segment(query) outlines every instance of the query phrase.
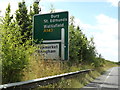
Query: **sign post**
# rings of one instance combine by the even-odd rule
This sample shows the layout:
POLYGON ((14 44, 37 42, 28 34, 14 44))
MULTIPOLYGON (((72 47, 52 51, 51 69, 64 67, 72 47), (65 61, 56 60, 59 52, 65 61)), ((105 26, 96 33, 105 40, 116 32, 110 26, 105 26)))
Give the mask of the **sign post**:
MULTIPOLYGON (((39 14, 34 16, 33 32, 33 39, 36 41, 33 41, 37 44, 40 44, 41 41, 41 44, 48 45, 49 47, 49 48, 47 47, 40 50, 43 50, 47 50, 45 51, 47 52, 44 51, 45 54, 46 52, 46 59, 57 59, 57 57, 61 57, 62 60, 68 60, 69 58, 69 50, 68 35, 68 12, 66 11, 64 12, 53 13, 45 14, 39 14), (58 48, 57 48, 53 50, 54 44, 55 46, 56 44, 58 48), (53 51, 55 52, 53 54, 52 50, 53 51), (50 51, 51 49, 52 51, 50 51), (49 50, 49 54, 48 52, 49 50)), ((44 52, 41 51, 42 53, 43 53, 44 52)))

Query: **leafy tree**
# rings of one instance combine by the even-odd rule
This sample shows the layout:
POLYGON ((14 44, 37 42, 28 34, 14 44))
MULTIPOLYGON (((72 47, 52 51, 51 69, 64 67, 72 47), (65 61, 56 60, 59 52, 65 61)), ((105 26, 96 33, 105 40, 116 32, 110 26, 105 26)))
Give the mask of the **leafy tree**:
POLYGON ((69 43, 70 50, 69 48, 70 52, 70 61, 73 62, 82 63, 80 62, 88 63, 95 66, 99 66, 103 64, 104 60, 104 59, 100 57, 100 58, 97 57, 97 53, 98 54, 95 47, 94 39, 93 37, 88 40, 86 36, 83 33, 79 26, 76 28, 74 24, 74 17, 71 17, 70 20, 69 33, 69 37, 70 45, 69 43))
POLYGON ((13 15, 10 16, 11 8, 10 10, 10 5, 9 3, 7 9, 6 7, 5 17, 6 18, 4 18, 2 23, 4 24, 5 28, 7 28, 10 24, 11 26, 12 18, 13 20, 13 15))
MULTIPOLYGON (((0 51, 2 58, 0 58, 2 62, 2 75, 3 83, 9 83, 14 82, 21 81, 22 77, 23 76, 22 71, 29 63, 29 58, 30 56, 34 51, 35 50, 33 46, 31 45, 30 44, 31 40, 28 40, 22 44, 20 43, 23 43, 23 35, 20 33, 23 33, 19 30, 21 30, 21 23, 19 26, 18 22, 15 22, 14 18, 11 18, 10 14, 11 8, 10 10, 10 5, 8 5, 8 8, 7 6, 5 17, 4 16, 3 21, 0 25, 0 34, 1 38, 0 41, 1 39, 0 45, 2 46, 2 50, 0 51), (10 79, 9 75, 13 76, 10 79)), ((19 5, 21 5, 20 3, 19 5)))
MULTIPOLYGON (((8 4, 8 8, 7 6, 5 16, 2 20, 2 23, 0 23, 0 32, 1 40, 0 44, 2 47, 0 52, 2 57, 0 60, 1 61, 2 61, 2 71, 3 83, 9 83, 14 82, 21 81, 22 77, 23 76, 22 71, 29 63, 29 58, 31 54, 35 51, 35 47, 32 45, 30 45, 31 41, 32 31, 32 18, 31 18, 30 18, 30 14, 28 14, 28 11, 24 1, 19 3, 18 4, 18 10, 16 10, 15 16, 17 17, 13 18, 13 15, 10 14, 11 10, 10 8, 10 4, 8 4), (10 79, 9 75, 13 76, 10 79)), ((36 4, 34 4, 33 14, 31 16, 32 17, 34 14, 38 13, 36 8, 36 4)), ((0 65, 1 63, 0 61, 0 65)))
MULTIPOLYGON (((2 19, 2 22, 0 24, 0 35, 1 39, 0 40, 0 44, 2 47, 0 51, 2 57, 0 57, 0 65, 2 64, 2 75, 3 83, 9 83, 14 82, 21 81, 23 75, 22 72, 25 67, 29 64, 29 58, 32 53, 36 50, 36 49, 37 48, 30 44, 32 40, 29 38, 31 37, 30 32, 32 32, 32 21, 30 21, 30 14, 28 14, 28 11, 24 1, 18 4, 19 7, 15 14, 16 16, 17 17, 13 18, 13 15, 10 14, 11 10, 10 8, 10 4, 8 4, 8 7, 6 9, 5 15, 2 19), (9 75, 13 76, 10 79, 9 75), (1 62, 2 60, 2 63, 1 62)), ((1 75, 1 71, 0 73, 1 75)))
POLYGON ((40 9, 39 4, 40 0, 38 0, 34 2, 33 5, 33 10, 34 14, 39 14, 40 10, 41 12, 41 7, 40 9))
POLYGON ((79 46, 75 45, 79 42, 75 39, 77 39, 76 33, 73 26, 69 26, 69 43, 70 41, 69 46, 70 60, 71 62, 75 62, 76 61, 77 63, 78 59, 78 57, 77 53, 78 55, 79 46))
POLYGON ((34 2, 32 6, 30 6, 29 18, 30 20, 29 19, 30 25, 29 24, 30 32, 30 37, 32 37, 32 27, 33 21, 33 17, 35 14, 39 14, 41 10, 41 7, 40 9, 39 4, 40 0, 38 0, 34 2))
POLYGON ((23 2, 19 2, 18 5, 18 10, 16 10, 16 17, 15 18, 17 23, 19 27, 19 31, 21 31, 21 35, 24 37, 22 39, 23 43, 27 41, 26 40, 31 38, 31 31, 32 33, 31 28, 31 24, 30 26, 31 22, 30 24, 30 18, 29 17, 27 8, 24 1, 23 2))
POLYGON ((75 17, 73 16, 71 16, 70 19, 70 25, 74 26, 75 20, 74 21, 75 17))
POLYGON ((88 42, 86 37, 85 36, 79 28, 76 29, 73 24, 71 25, 70 26, 69 32, 70 30, 69 34, 71 35, 69 35, 70 43, 70 59, 77 62, 81 62, 84 58, 86 52, 85 51, 87 48, 87 42, 88 42))

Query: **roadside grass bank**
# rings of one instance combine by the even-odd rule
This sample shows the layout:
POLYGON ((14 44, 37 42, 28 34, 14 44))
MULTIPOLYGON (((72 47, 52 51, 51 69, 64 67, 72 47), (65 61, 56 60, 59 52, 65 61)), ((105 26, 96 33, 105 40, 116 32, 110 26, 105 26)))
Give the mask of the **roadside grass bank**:
MULTIPOLYGON (((43 88, 81 88, 88 84, 89 83, 102 74, 109 68, 112 68, 110 67, 104 67, 106 68, 103 67, 101 68, 96 68, 95 70, 88 73, 82 73, 78 75, 76 75, 68 79, 66 79, 62 78, 59 82, 51 84, 44 86, 39 87, 32 90, 39 90, 43 88)), ((117 65, 112 65, 115 66, 117 65)))
POLYGON ((50 76, 57 75, 70 72, 74 72, 80 70, 90 69, 94 69, 95 70, 88 73, 84 73, 77 75, 74 77, 67 79, 62 78, 59 82, 51 84, 44 86, 39 87, 33 90, 40 90, 42 88, 81 88, 87 84, 92 81, 96 78, 102 74, 108 69, 112 67, 116 67, 117 65, 114 63, 106 60, 102 66, 96 67, 91 64, 84 63, 80 64, 75 64, 77 63, 71 64, 69 64, 71 63, 67 61, 53 60, 44 60, 43 58, 31 56, 31 61, 30 59, 29 65, 28 67, 24 69, 23 74, 24 75, 22 79, 22 81, 23 81, 39 78, 50 76))

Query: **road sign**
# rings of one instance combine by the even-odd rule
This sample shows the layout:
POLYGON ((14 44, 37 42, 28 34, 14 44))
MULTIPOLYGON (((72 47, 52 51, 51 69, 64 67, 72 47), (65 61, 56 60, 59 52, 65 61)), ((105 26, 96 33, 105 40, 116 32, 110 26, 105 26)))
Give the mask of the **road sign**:
POLYGON ((44 59, 59 59, 59 44, 44 44, 40 45, 40 50, 37 51, 40 53, 43 57, 44 55, 44 59))
MULTIPOLYGON (((52 13, 46 14, 39 14, 34 16, 33 32, 33 39, 34 39, 36 44, 39 44, 41 42, 43 44, 45 44, 49 46, 50 44, 53 45, 51 44, 55 44, 59 45, 59 56, 57 57, 61 57, 62 60, 66 60, 70 59, 67 57, 69 56, 68 53, 69 55, 68 46, 68 13, 67 11, 65 12, 52 13)), ((46 57, 49 58, 49 55, 46 57)))

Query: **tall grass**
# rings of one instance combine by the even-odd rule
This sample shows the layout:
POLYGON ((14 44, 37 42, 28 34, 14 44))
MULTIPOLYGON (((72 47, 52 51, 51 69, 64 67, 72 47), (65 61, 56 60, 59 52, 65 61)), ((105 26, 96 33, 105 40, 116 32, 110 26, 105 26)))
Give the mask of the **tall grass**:
MULTIPOLYGON (((117 65, 111 62, 107 61, 105 61, 104 65, 100 67, 97 67, 97 68, 90 65, 77 65, 69 66, 68 63, 64 63, 64 64, 59 61, 57 61, 59 62, 55 61, 60 64, 57 65, 58 69, 58 72, 59 73, 54 73, 57 72, 57 70, 52 71, 55 72, 53 73, 52 73, 46 70, 46 71, 43 72, 50 73, 48 75, 63 73, 64 71, 64 73, 67 72, 80 70, 85 69, 91 68, 95 70, 88 73, 85 73, 77 75, 74 77, 67 79, 62 78, 59 82, 52 84, 51 84, 44 86, 39 87, 34 90, 40 90, 42 88, 81 88, 88 84, 90 82, 94 80, 94 79, 102 74, 108 69, 112 67, 118 66, 117 65), (59 71, 60 69, 60 73, 59 71), (64 67, 66 68, 63 68, 64 67)), ((45 66, 46 68, 49 67, 50 67, 52 68, 49 69, 55 68, 57 67, 52 67, 50 65, 50 64, 51 63, 47 64, 46 63, 46 61, 44 61, 43 66, 45 66), (46 64, 48 66, 46 67, 45 64, 46 64)), ((52 62, 54 61, 49 61, 52 62)), ((47 76, 46 74, 45 76, 47 76)))
POLYGON ((24 75, 22 79, 22 81, 30 80, 33 79, 45 77, 49 76, 56 75, 64 73, 77 71, 80 70, 91 69, 95 69, 94 74, 95 72, 94 76, 96 77, 102 73, 102 72, 107 70, 108 68, 116 66, 116 64, 114 64, 111 62, 105 61, 105 64, 103 66, 99 67, 95 67, 86 63, 80 64, 75 63, 70 65, 69 63, 70 63, 69 61, 53 60, 44 60, 44 59, 40 54, 36 53, 37 54, 32 54, 29 58, 29 63, 27 67, 23 70, 23 75, 24 75))
POLYGON ((98 76, 99 75, 98 72, 93 71, 93 72, 78 74, 80 75, 75 75, 75 76, 68 79, 66 79, 62 78, 59 82, 52 84, 50 84, 46 86, 42 86, 34 89, 35 90, 41 90, 41 88, 82 88, 83 87, 91 81, 95 79, 97 75, 98 76))
POLYGON ((23 70, 23 75, 24 75, 22 79, 22 81, 24 81, 38 78, 50 76, 55 75, 61 74, 65 73, 72 72, 85 69, 93 68, 93 66, 88 65, 84 64, 86 65, 77 64, 75 63, 70 65, 69 63, 70 63, 69 61, 53 60, 44 60, 44 58, 39 54, 38 53, 31 55, 29 58, 29 63, 27 67, 23 70))
POLYGON ((25 68, 23 73, 24 75, 22 81, 33 79, 38 78, 49 76, 59 74, 63 72, 65 70, 60 69, 62 68, 62 64, 61 61, 57 60, 52 61, 54 60, 44 60, 43 57, 38 54, 30 56, 30 58, 29 65, 25 68))

